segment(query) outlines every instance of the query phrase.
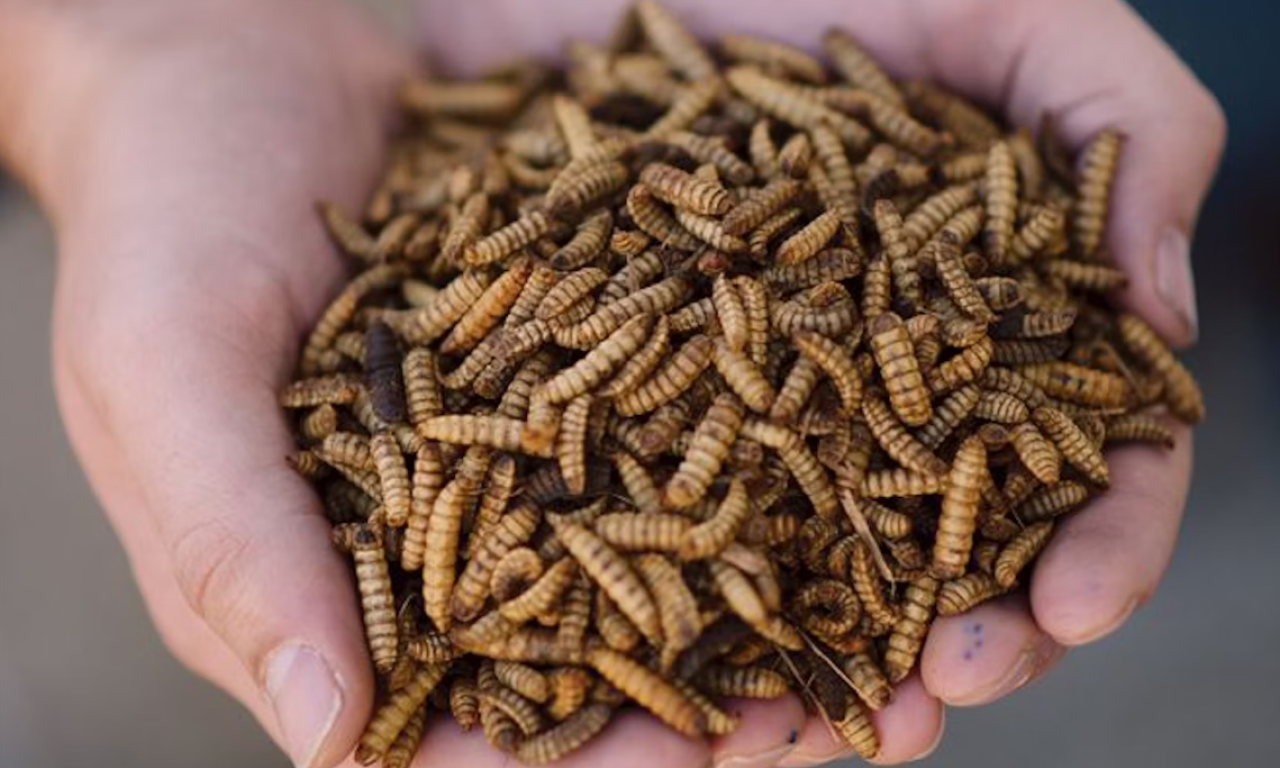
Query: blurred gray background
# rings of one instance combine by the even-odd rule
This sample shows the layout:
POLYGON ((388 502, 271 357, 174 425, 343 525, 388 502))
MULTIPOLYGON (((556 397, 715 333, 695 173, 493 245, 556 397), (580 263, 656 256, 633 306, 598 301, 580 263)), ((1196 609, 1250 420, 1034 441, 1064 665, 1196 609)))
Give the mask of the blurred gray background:
MULTIPOLYGON (((1199 433, 1198 467, 1187 519, 1173 565, 1158 596, 1116 636, 1070 655, 1049 678, 992 707, 949 712, 947 740, 926 766, 1273 766, 1280 749, 1280 603, 1277 599, 1280 479, 1280 287, 1280 114, 1272 33, 1280 27, 1280 3, 1242 1, 1144 0, 1135 4, 1223 100, 1231 121, 1231 146, 1196 242, 1203 339, 1189 359, 1205 385, 1211 416, 1199 433)), ((0 177, 0 583, 0 765, 4 768, 64 768, 72 766, 283 766, 287 764, 238 705, 184 671, 165 651, 150 626, 121 551, 70 453, 55 408, 50 381, 48 316, 55 264, 50 230, 29 201, 0 177)), ((405 11, 396 0, 369 0, 379 12, 402 22, 405 11)))

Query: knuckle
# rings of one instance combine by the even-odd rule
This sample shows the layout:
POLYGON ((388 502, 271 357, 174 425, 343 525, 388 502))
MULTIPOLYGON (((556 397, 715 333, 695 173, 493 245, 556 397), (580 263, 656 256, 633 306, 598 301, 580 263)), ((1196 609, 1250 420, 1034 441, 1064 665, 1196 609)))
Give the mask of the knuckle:
POLYGON ((1220 152, 1225 144, 1228 130, 1228 124, 1224 108, 1215 96, 1205 86, 1198 86, 1193 105, 1192 118, 1202 129, 1216 152, 1220 152))
POLYGON ((171 546, 172 568, 182 593, 195 613, 214 627, 230 626, 246 616, 245 596, 247 592, 245 583, 252 550, 250 540, 235 531, 223 521, 214 519, 196 522, 178 533, 171 546))

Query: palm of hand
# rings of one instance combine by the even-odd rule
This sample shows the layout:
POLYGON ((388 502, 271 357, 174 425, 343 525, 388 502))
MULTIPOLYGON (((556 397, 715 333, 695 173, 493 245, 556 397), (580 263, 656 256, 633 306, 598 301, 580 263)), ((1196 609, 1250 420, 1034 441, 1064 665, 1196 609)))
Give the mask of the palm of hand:
MULTIPOLYGON (((342 276, 313 213, 313 201, 326 197, 354 210, 378 171, 381 109, 406 60, 335 7, 307 5, 300 14, 286 3, 279 9, 247 11, 251 29, 218 17, 144 56, 118 55, 93 109, 94 137, 81 154, 59 222, 64 265, 57 296, 56 372, 60 399, 76 449, 127 549, 155 622, 179 658, 244 702, 297 760, 329 765, 347 756, 369 710, 373 688, 353 599, 346 569, 329 546, 314 496, 282 461, 292 445, 274 394, 292 370, 298 342, 342 276)), ((877 719, 885 761, 905 760, 926 750, 941 729, 941 700, 976 704, 1008 693, 1058 656, 1062 645, 1084 642, 1115 627, 1155 583, 1171 548, 1189 474, 1189 435, 1179 431, 1179 449, 1168 456, 1140 450, 1116 455, 1111 494, 1067 525, 1036 571, 1030 595, 988 604, 968 617, 938 621, 921 665, 877 719)), ((1152 137, 1147 114, 1135 119, 1125 103, 1080 102, 1055 73, 1035 73, 1047 92, 1020 96, 1015 78, 944 44, 925 62, 908 55, 955 22, 979 28, 990 20, 971 11, 941 11, 926 1, 903 11, 872 5, 852 26, 874 42, 882 30, 883 54, 914 76, 956 72, 968 91, 1007 101, 1024 123, 1043 107, 1059 109, 1074 140, 1110 123, 1152 137)), ((710 745, 715 760, 785 749, 800 734, 793 761, 825 759, 838 752, 820 721, 806 719, 797 699, 743 704, 740 732, 710 745)), ((641 714, 629 714, 571 761, 698 766, 708 759, 707 746, 683 740, 641 714)), ((455 9, 460 24, 441 23, 434 45, 465 62, 517 48, 543 48, 560 35, 485 27, 496 35, 488 45, 469 39, 466 9, 455 9)), ((420 760, 497 764, 479 736, 444 725, 430 729, 420 760)), ((810 0, 800 22, 778 34, 811 43, 827 23, 849 14, 843 5, 810 0)), ((1149 280, 1140 280, 1128 299, 1168 330, 1177 322, 1157 306, 1149 280)), ((734 23, 757 32, 771 29, 769 3, 744 3, 734 23)), ((1141 163, 1121 180, 1118 194, 1133 197, 1161 173, 1141 163)), ((1138 267, 1145 233, 1119 232, 1120 258, 1138 267)), ((594 7, 573 19, 593 30, 613 11, 594 7)), ((1164 151, 1185 137, 1157 135, 1136 151, 1164 151)), ((1016 72, 1035 72, 1039 58, 1015 64, 995 56, 1016 72)))

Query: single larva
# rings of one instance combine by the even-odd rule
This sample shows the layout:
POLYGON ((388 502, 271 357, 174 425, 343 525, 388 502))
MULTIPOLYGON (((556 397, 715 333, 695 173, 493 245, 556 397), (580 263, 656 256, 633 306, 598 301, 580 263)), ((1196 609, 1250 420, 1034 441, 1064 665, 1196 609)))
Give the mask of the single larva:
POLYGON ((943 583, 938 591, 936 606, 938 616, 955 616, 966 612, 986 601, 1003 594, 1006 590, 995 579, 992 575, 982 571, 974 571, 960 578, 943 583))
POLYGON ((635 572, 616 550, 583 526, 553 518, 553 526, 558 537, 592 580, 614 600, 620 611, 649 639, 658 645, 662 636, 657 609, 652 598, 635 572))
POLYGON ((1081 155, 1079 177, 1077 182, 1079 196, 1072 225, 1073 236, 1081 254, 1087 257, 1093 255, 1100 245, 1109 207, 1111 189, 1114 179, 1124 138, 1123 134, 1113 129, 1103 129, 1091 140, 1081 155))
POLYGON ((929 374, 926 379, 930 389, 935 393, 945 393, 978 379, 990 364, 994 350, 994 345, 990 337, 983 335, 979 341, 962 349, 959 353, 937 365, 929 374))
POLYGON ((616 652, 605 648, 598 648, 587 652, 587 663, 611 684, 675 730, 688 736, 701 736, 706 730, 706 717, 699 708, 670 684, 643 666, 616 652))
POLYGON ((1122 314, 1118 321, 1119 334, 1126 347, 1155 375, 1164 381, 1164 401, 1177 418, 1193 424, 1203 419, 1204 415, 1203 397, 1199 387, 1189 372, 1173 355, 1165 344, 1143 320, 1131 314, 1122 314))
POLYGON ((918 427, 925 425, 933 415, 929 392, 920 371, 913 344, 907 329, 898 315, 887 312, 872 318, 868 330, 869 345, 879 369, 893 409, 905 425, 918 427))
POLYGON ((1106 488, 1109 484, 1109 472, 1100 450, 1070 417, 1058 409, 1046 406, 1035 409, 1032 415, 1034 421, 1047 438, 1053 442, 1061 452, 1064 459, 1097 485, 1106 488))
POLYGON ((1007 142, 1002 141, 994 143, 988 151, 984 182, 986 220, 984 230, 986 250, 997 262, 1007 257, 1013 237, 1017 211, 1017 169, 1012 150, 1007 142))
POLYGON ((370 765, 385 755, 411 718, 422 706, 432 691, 444 678, 449 665, 423 665, 408 685, 392 694, 386 702, 374 712, 361 737, 355 753, 355 760, 362 765, 370 765))
POLYGON ((982 489, 988 478, 986 446, 978 436, 966 438, 958 450, 947 478, 930 569, 937 578, 947 580, 962 576, 968 563, 976 527, 982 489))
POLYGON ((697 599, 685 581, 678 566, 660 554, 642 554, 635 558, 635 567, 657 603, 663 632, 664 644, 662 648, 660 665, 664 670, 670 669, 679 655, 696 641, 702 630, 702 622, 699 614, 697 599))
POLYGON ((409 476, 400 447, 394 436, 386 431, 373 436, 369 442, 369 451, 379 478, 381 496, 386 513, 386 522, 390 527, 403 527, 409 518, 411 489, 409 476))
POLYGON ((904 679, 914 666, 924 640, 928 625, 932 618, 940 582, 932 576, 924 574, 913 579, 906 588, 901 609, 901 616, 890 635, 884 657, 885 670, 890 681, 895 683, 904 679))
POLYGON ((994 566, 994 579, 1000 587, 1007 589, 1015 585, 1021 572, 1036 556, 1047 543, 1055 525, 1051 520, 1032 524, 1022 531, 1002 549, 994 566))
POLYGON ((723 463, 743 421, 744 411, 741 401, 733 394, 724 394, 717 397, 697 426, 689 449, 675 474, 665 488, 663 494, 665 503, 675 508, 688 507, 701 499, 723 463))
POLYGON ((866 53, 858 43, 846 32, 836 29, 830 29, 823 35, 822 44, 828 56, 832 67, 848 82, 896 105, 904 105, 903 97, 898 88, 873 57, 866 53))
POLYGON ((751 513, 752 508, 745 484, 738 478, 730 482, 728 490, 716 508, 715 515, 684 532, 679 543, 679 556, 685 560, 695 560, 713 557, 721 553, 732 541, 751 513))
POLYGON ((768 413, 775 401, 777 395, 772 386, 754 361, 745 352, 734 350, 724 338, 716 338, 713 356, 713 361, 717 370, 731 389, 749 409, 758 413, 768 413))

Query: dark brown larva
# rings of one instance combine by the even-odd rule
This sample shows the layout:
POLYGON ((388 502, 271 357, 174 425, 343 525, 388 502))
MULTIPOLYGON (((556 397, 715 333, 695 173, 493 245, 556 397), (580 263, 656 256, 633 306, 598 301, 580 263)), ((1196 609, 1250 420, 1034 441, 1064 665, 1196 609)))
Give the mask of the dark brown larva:
POLYGON ((1073 165, 1047 125, 1034 140, 934 84, 894 81, 848 34, 830 30, 822 40, 829 63, 790 45, 742 33, 705 44, 659 3, 641 0, 606 43, 570 42, 563 75, 527 62, 473 82, 414 79, 400 96, 412 117, 388 149, 389 167, 359 219, 323 205, 327 230, 357 272, 319 317, 299 352, 299 378, 278 394, 299 441, 285 460, 320 491, 335 545, 354 561, 371 662, 377 672, 377 706, 355 757, 405 767, 444 710, 506 754, 531 765, 561 760, 605 731, 618 708, 637 703, 686 736, 726 735, 739 725, 724 696, 775 697, 794 690, 862 757, 880 753, 873 713, 890 704, 894 684, 914 672, 935 615, 953 616, 1022 586, 1062 519, 1110 482, 1104 448, 1133 440, 1168 447, 1205 408, 1196 381, 1146 322, 1111 308, 1106 296, 1128 283, 1103 246, 1123 136, 1101 130, 1073 165))

